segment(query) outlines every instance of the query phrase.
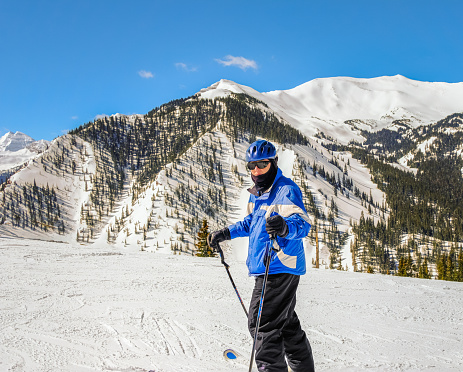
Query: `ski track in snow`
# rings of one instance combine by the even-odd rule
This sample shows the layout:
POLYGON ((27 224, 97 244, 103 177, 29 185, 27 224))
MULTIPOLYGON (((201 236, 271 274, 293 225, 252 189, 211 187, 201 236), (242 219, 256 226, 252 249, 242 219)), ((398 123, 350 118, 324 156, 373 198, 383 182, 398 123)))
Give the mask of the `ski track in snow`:
MULTIPOLYGON (((86 246, 6 238, 0 238, 0 371, 146 371, 152 369, 158 372, 199 371, 246 371, 247 365, 222 360, 223 349, 232 348, 247 357, 251 348, 246 319, 223 267, 218 259, 168 255, 131 249, 116 249, 107 245, 86 246)), ((463 287, 461 283, 425 280, 325 270, 310 269, 302 278, 298 296, 297 312, 311 342, 317 371, 455 371, 463 369, 463 353, 461 346, 463 339, 463 287)), ((244 262, 229 257, 232 275, 244 301, 249 302, 254 280, 248 277, 244 262)))

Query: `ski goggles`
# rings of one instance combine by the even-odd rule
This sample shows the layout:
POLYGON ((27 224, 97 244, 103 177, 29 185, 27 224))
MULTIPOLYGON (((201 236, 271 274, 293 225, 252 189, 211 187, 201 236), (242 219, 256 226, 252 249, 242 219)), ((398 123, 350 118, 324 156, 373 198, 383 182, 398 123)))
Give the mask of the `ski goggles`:
POLYGON ((248 162, 247 164, 247 168, 250 170, 254 170, 256 166, 260 169, 263 169, 267 167, 270 162, 271 161, 266 160, 262 160, 260 161, 252 162, 248 162))

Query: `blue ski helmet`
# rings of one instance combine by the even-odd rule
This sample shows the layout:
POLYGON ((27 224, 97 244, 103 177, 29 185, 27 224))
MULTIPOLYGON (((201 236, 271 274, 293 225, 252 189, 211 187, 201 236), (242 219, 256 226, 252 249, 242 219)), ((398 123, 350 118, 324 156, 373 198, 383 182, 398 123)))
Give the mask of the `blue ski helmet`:
POLYGON ((249 146, 246 152, 246 162, 250 162, 268 159, 276 159, 276 150, 275 146, 271 143, 267 141, 263 140, 257 140, 249 146))

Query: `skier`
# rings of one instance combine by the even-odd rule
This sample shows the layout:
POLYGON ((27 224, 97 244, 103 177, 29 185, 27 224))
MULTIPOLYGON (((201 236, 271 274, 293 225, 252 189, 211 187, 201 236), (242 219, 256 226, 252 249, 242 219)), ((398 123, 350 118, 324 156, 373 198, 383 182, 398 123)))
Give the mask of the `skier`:
POLYGON ((218 243, 238 237, 249 237, 247 264, 250 275, 256 277, 255 284, 249 308, 248 323, 249 331, 254 339, 257 318, 267 259, 271 260, 265 292, 265 300, 261 313, 261 319, 257 337, 255 360, 259 371, 270 372, 287 371, 286 358, 291 369, 295 372, 314 372, 314 363, 310 344, 295 312, 296 294, 300 276, 306 273, 305 257, 302 239, 308 234, 311 224, 303 203, 300 188, 291 180, 283 175, 277 165, 278 159, 274 144, 264 140, 258 140, 251 144, 246 153, 247 166, 255 186, 249 189, 250 195, 246 217, 241 221, 210 234, 208 241, 210 247, 216 251, 220 250, 218 243), (265 257, 271 236, 277 237, 274 245, 280 248, 279 252, 272 251, 270 257, 265 257))

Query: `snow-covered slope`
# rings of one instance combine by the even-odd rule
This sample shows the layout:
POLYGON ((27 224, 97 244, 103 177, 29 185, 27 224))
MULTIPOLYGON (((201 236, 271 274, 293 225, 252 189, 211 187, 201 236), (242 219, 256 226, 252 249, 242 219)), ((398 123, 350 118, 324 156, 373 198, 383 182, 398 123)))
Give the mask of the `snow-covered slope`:
MULTIPOLYGON (((86 246, 0 237, 0 307, 0 371, 37 372, 53 371, 68 372, 144 372, 151 370, 158 372, 216 372, 247 371, 247 360, 252 347, 245 316, 225 271, 218 258, 175 256, 129 249, 119 249, 106 244, 86 246), (240 363, 229 363, 223 359, 222 352, 231 347, 244 356, 240 363)), ((311 269, 301 279, 296 310, 312 346, 317 371, 379 372, 402 371, 461 371, 463 367, 463 311, 462 283, 311 269)), ((244 262, 235 260, 227 255, 227 262, 243 301, 248 305, 254 280, 248 277, 244 262)))
POLYGON ((5 151, 0 151, 0 173, 13 173, 11 172, 6 172, 20 166, 37 155, 37 153, 33 152, 26 148, 13 152, 5 151))
POLYGON ((90 180, 95 172, 95 161, 92 148, 89 144, 77 138, 75 144, 71 144, 71 138, 68 134, 54 140, 45 152, 26 162, 23 167, 10 177, 7 191, 13 193, 20 194, 25 186, 30 187, 34 184, 42 188, 55 189, 57 199, 60 206, 60 218, 66 226, 65 234, 59 234, 56 229, 26 228, 14 225, 9 218, 0 225, 0 236, 21 237, 44 239, 51 239, 61 241, 75 241, 77 232, 83 229, 81 211, 83 205, 88 201, 91 188, 90 180), (59 156, 65 158, 64 164, 68 166, 58 170, 53 164, 59 156), (75 170, 71 173, 71 162, 75 163, 75 170), (64 148, 69 149, 64 156, 64 148))
POLYGON ((398 75, 366 79, 343 77, 315 79, 292 89, 260 93, 253 89, 227 80, 222 80, 203 90, 198 93, 201 97, 210 99, 234 93, 244 93, 264 102, 281 117, 307 135, 312 136, 319 131, 344 143, 354 140, 361 140, 359 129, 375 131, 392 126, 394 120, 402 120, 412 127, 433 122, 453 113, 463 111, 463 83, 419 82, 398 75))

